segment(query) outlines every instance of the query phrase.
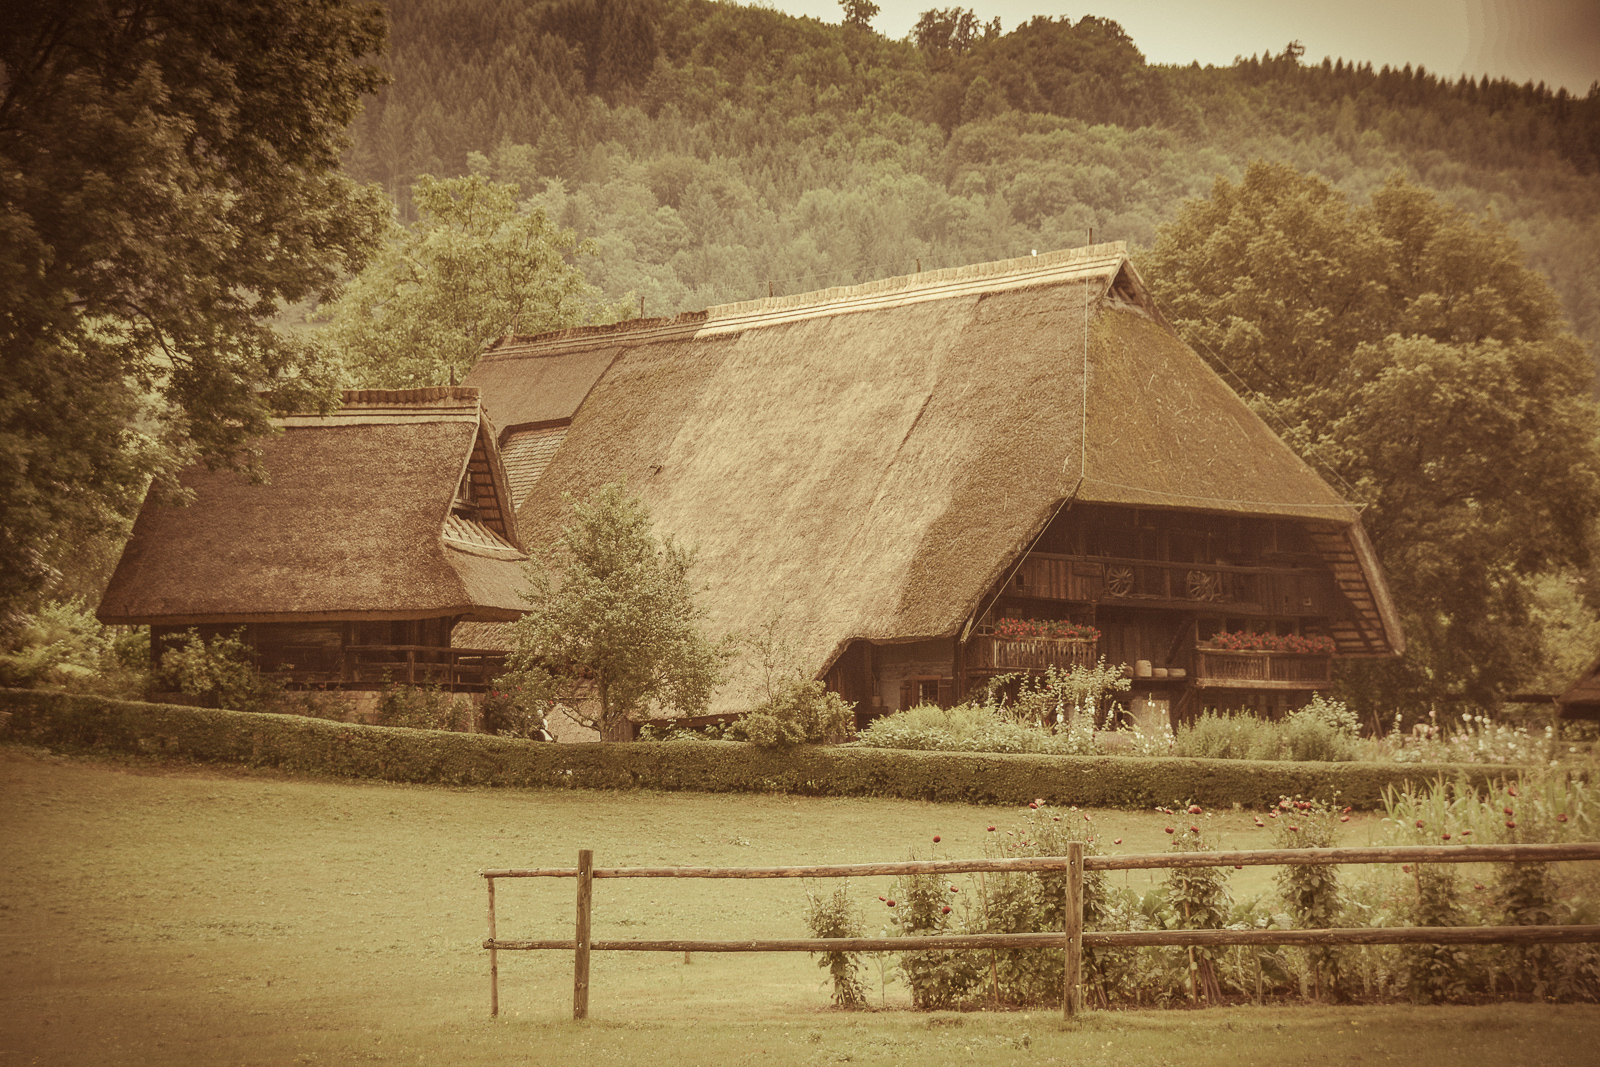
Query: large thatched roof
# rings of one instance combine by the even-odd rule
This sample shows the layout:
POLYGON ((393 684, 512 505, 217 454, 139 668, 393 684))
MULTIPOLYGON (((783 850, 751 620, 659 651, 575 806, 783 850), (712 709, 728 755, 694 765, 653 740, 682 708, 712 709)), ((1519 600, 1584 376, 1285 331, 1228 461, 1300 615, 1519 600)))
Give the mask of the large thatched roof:
POLYGON ((562 493, 585 494, 607 481, 624 481, 651 507, 659 531, 698 545, 713 628, 745 631, 780 610, 808 657, 824 668, 849 640, 904 641, 959 632, 983 595, 1067 499, 1309 519, 1351 551, 1372 610, 1347 651, 1387 652, 1401 640, 1355 513, 1266 427, 1164 322, 1118 244, 892 279, 860 286, 712 308, 705 313, 501 341, 467 379, 482 386, 491 412, 528 402, 521 380, 579 380, 603 366, 518 507, 518 525, 529 545, 547 544, 568 517, 562 493))
POLYGON ((234 472, 190 468, 180 480, 195 496, 188 506, 174 507, 147 500, 98 612, 107 622, 177 624, 220 622, 423 618, 457 614, 485 620, 516 618, 523 561, 498 450, 474 388, 348 392, 340 409, 329 416, 298 416, 277 421, 281 432, 262 441, 260 461, 269 481, 259 485, 234 472))

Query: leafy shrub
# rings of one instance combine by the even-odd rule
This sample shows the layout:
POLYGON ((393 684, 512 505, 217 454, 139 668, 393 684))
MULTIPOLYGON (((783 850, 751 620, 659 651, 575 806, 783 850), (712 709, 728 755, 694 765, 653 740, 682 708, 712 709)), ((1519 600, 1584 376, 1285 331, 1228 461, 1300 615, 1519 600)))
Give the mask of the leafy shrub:
POLYGON ((504 689, 495 688, 486 693, 479 706, 482 726, 485 733, 500 736, 539 740, 549 740, 544 709, 537 700, 531 698, 519 687, 512 686, 504 689))
POLYGON ((947 709, 932 705, 921 705, 875 719, 858 734, 855 743, 866 747, 931 751, 1054 754, 1075 754, 1070 750, 1082 746, 1082 740, 1065 734, 1054 734, 1040 727, 1024 725, 1001 716, 993 705, 963 704, 947 709))
POLYGON ((828 691, 824 683, 816 679, 783 683, 769 699, 749 712, 734 724, 732 737, 745 739, 758 746, 770 748, 801 744, 818 744, 842 740, 848 736, 854 725, 853 708, 837 693, 828 691))
POLYGON ((1341 762, 1355 759, 1354 736, 1318 710, 1310 707, 1290 714, 1284 721, 1283 732, 1289 759, 1299 761, 1341 762))
POLYGON ((145 627, 103 626, 80 598, 46 604, 38 613, 27 617, 7 648, 0 650, 0 686, 23 688, 57 687, 72 691, 130 698, 143 695, 149 661, 149 630, 145 627))
MULTIPOLYGON (((959 884, 933 874, 913 874, 897 878, 884 902, 891 925, 902 936, 1023 932, 1065 929, 1066 872, 1000 872, 961 876, 959 884)), ((1015 1005, 1058 1003, 1062 988, 1064 963, 1060 947, 1032 949, 954 951, 924 950, 899 953, 897 968, 912 994, 913 1006, 925 1011, 959 1007, 986 1000, 1015 1005)), ((1086 856, 1097 851, 1092 824, 1075 809, 1056 809, 1036 799, 1013 826, 990 837, 984 851, 990 858, 1065 855, 1070 841, 1084 842, 1086 856)), ((1085 923, 1096 922, 1105 912, 1106 882, 1103 872, 1087 872, 1084 881, 1085 923)), ((1085 961, 1092 963, 1092 952, 1086 952, 1085 961)))
POLYGON ((1266 760, 1279 759, 1284 746, 1279 725, 1249 714, 1224 714, 1205 712, 1190 723, 1181 724, 1174 733, 1171 749, 1173 755, 1198 758, 1266 760))
POLYGON ((1162 722, 1147 730, 1141 725, 1135 725, 1132 729, 1125 731, 1128 739, 1128 752, 1135 756, 1160 756, 1175 755, 1175 734, 1169 722, 1162 722))
POLYGON ((301 715, 309 717, 341 722, 351 721, 357 706, 347 693, 336 689, 309 689, 311 690, 283 691, 269 707, 262 709, 282 714, 301 715))
MULTIPOLYGON (((1229 923, 1232 900, 1225 871, 1217 867, 1175 867, 1169 869, 1164 884, 1166 898, 1174 914, 1171 929, 1221 929, 1229 923)), ((1215 963, 1217 949, 1190 946, 1187 950, 1190 1000, 1197 1001, 1203 997, 1212 1002, 1219 1002, 1222 995, 1215 963)), ((1168 831, 1172 833, 1171 850, 1177 852, 1211 851, 1213 847, 1205 839, 1198 822, 1185 825, 1183 816, 1199 815, 1192 804, 1181 812, 1172 812, 1180 824, 1168 831)))
MULTIPOLYGON (((806 922, 813 938, 852 938, 864 936, 864 930, 860 914, 849 898, 848 879, 842 881, 831 895, 824 896, 813 883, 806 886, 807 908, 806 922)), ((866 992, 860 977, 862 968, 861 953, 843 952, 825 952, 817 964, 828 970, 832 981, 834 1003, 842 1008, 856 1009, 866 1007, 866 992)))
POLYGON ((1356 758, 1357 719, 1344 704, 1314 695, 1311 703, 1278 722, 1251 715, 1205 712, 1191 723, 1181 725, 1174 733, 1172 754, 1200 758, 1269 760, 1280 759, 1320 762, 1350 761, 1356 758))
POLYGON ((1557 758, 1558 741, 1553 724, 1540 729, 1496 721, 1483 714, 1465 713, 1456 721, 1441 719, 1436 710, 1429 713, 1427 721, 1416 723, 1408 734, 1401 729, 1402 716, 1397 712, 1389 734, 1364 743, 1367 759, 1392 759, 1397 762, 1441 762, 1512 765, 1549 764, 1557 758))
MULTIPOLYGON (((978 989, 984 978, 977 952, 925 950, 898 953, 897 968, 911 992, 913 1007, 922 1010, 936 1010, 960 1006, 978 989)), ((899 936, 929 936, 966 931, 952 918, 955 908, 947 881, 930 872, 904 876, 896 880, 884 902, 889 909, 890 922, 899 936)))
MULTIPOLYGON (((1386 792, 1385 811, 1392 841, 1405 844, 1478 843, 1532 843, 1593 840, 1600 818, 1600 786, 1547 767, 1518 781, 1503 780, 1489 786, 1464 776, 1386 792)), ((1578 945, 1408 947, 1398 953, 1397 980, 1408 994, 1419 1001, 1456 1000, 1498 991, 1558 999, 1600 999, 1600 948, 1578 945)), ((1452 865, 1406 865, 1394 907, 1417 925, 1563 924, 1578 921, 1590 905, 1568 897, 1549 864, 1495 864, 1493 877, 1465 892, 1452 865)), ((1372 876, 1381 894, 1384 872, 1372 876)))
POLYGON ((1088 754, 1092 748, 1092 732, 1111 717, 1108 702, 1112 693, 1129 691, 1132 679, 1125 676, 1122 665, 1109 666, 1103 655, 1092 668, 1076 664, 1064 673, 1051 665, 1042 676, 1003 675, 991 681, 984 703, 1012 722, 1042 729, 1058 728, 1065 725, 1081 734, 1072 754, 1088 754), (1014 699, 1007 701, 1004 694, 1014 684, 1017 690, 1014 699))
MULTIPOLYGON (((1332 865, 1287 865, 1279 869, 1276 878, 1279 893, 1295 925, 1302 928, 1330 928, 1338 925, 1342 910, 1338 869, 1332 865)), ((1336 817, 1339 809, 1326 801, 1284 797, 1279 802, 1280 817, 1274 823, 1274 847, 1282 849, 1334 847, 1338 840, 1336 817)), ((1315 994, 1320 997, 1325 989, 1340 995, 1340 955, 1334 946, 1307 948, 1306 953, 1315 994)))
POLYGON ((461 732, 468 730, 473 716, 472 704, 466 697, 443 692, 436 686, 414 686, 394 683, 386 679, 378 698, 376 718, 378 725, 419 729, 461 732))
POLYGON ((256 668, 253 651, 242 640, 242 628, 227 636, 216 634, 208 640, 191 627, 179 640, 178 646, 163 650, 160 666, 153 673, 153 684, 159 689, 175 690, 203 702, 205 706, 245 711, 271 711, 283 693, 282 682, 256 668))
POLYGON ((878 718, 859 734, 857 743, 869 747, 940 751, 1023 753, 1061 755, 1091 755, 1099 751, 1095 730, 1107 716, 1105 705, 1109 693, 1128 689, 1131 683, 1119 668, 1108 667, 1103 657, 1094 668, 1075 666, 1068 672, 1049 667, 1041 678, 1010 674, 992 679, 977 699, 948 709, 925 704, 878 718))

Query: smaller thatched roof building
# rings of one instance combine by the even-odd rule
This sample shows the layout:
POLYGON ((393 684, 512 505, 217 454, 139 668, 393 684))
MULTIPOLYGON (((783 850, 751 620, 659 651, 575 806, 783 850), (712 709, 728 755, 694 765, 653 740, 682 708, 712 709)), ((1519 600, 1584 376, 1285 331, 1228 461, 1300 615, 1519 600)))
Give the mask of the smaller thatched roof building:
POLYGON ((326 416, 294 416, 274 421, 279 431, 261 442, 260 465, 267 479, 259 485, 238 472, 191 467, 179 479, 193 499, 186 507, 146 501, 97 613, 104 622, 170 628, 250 626, 252 634, 272 632, 296 646, 450 645, 450 632, 459 620, 504 621, 520 615, 523 553, 496 438, 473 387, 444 387, 412 390, 345 392, 341 408, 326 416))

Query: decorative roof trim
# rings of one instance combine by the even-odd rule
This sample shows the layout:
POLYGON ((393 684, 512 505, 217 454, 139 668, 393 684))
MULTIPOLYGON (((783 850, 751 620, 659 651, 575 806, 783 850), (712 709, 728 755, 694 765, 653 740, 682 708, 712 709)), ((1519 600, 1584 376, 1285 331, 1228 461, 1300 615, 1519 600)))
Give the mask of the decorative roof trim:
POLYGON ((1125 242, 1113 242, 894 277, 859 284, 714 306, 703 312, 684 313, 670 318, 637 319, 601 326, 578 327, 532 336, 505 336, 492 343, 485 353, 500 359, 532 358, 606 344, 637 345, 673 338, 705 338, 727 335, 748 329, 846 313, 891 308, 916 303, 1064 283, 1090 277, 1105 277, 1107 289, 1128 262, 1125 242))
POLYGON ((476 387, 443 386, 401 390, 346 390, 341 393, 341 406, 325 415, 295 414, 272 420, 279 428, 372 425, 400 422, 477 422, 479 406, 479 391, 476 387))
POLYGON ((793 296, 764 298, 709 308, 707 324, 694 335, 698 338, 714 337, 750 329, 848 313, 894 308, 919 303, 1049 285, 1103 276, 1109 286, 1126 260, 1125 244, 1118 242, 993 262, 894 277, 853 286, 832 288, 793 296))

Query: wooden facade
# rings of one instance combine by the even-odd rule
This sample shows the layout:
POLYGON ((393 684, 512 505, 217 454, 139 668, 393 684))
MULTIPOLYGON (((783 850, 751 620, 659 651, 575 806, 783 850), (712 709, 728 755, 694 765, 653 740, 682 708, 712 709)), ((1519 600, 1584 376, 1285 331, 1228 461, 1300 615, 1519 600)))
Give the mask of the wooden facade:
POLYGON ((152 626, 152 658, 157 666, 164 652, 181 641, 191 628, 204 639, 236 635, 251 651, 259 668, 276 676, 290 688, 370 690, 389 684, 432 686, 448 692, 484 692, 505 668, 506 650, 459 647, 450 642, 456 616, 409 620, 209 624, 192 627, 152 626))
POLYGON ((1133 686, 1128 702, 1166 709, 1176 722, 1190 719, 1205 709, 1246 708, 1273 715, 1303 705, 1315 691, 1331 685, 1334 652, 1252 651, 1212 647, 1219 633, 1250 633, 1325 639, 1350 630, 1361 609, 1341 589, 1335 566, 1303 520, 1079 503, 1061 512, 988 595, 965 639, 951 641, 945 670, 905 672, 873 668, 884 660, 884 647, 855 641, 828 677, 831 686, 859 705, 861 719, 924 702, 953 703, 994 675, 1094 664, 1102 655, 1110 665, 1125 664, 1133 686), (1002 639, 993 635, 994 624, 1003 619, 1064 621, 1095 627, 1099 640, 1002 639))
POLYGON ((191 628, 204 637, 238 634, 262 667, 292 687, 376 690, 389 683, 436 686, 454 692, 481 692, 504 665, 505 651, 451 645, 458 623, 506 623, 522 614, 523 553, 494 431, 473 388, 437 387, 424 389, 347 391, 338 409, 326 415, 291 415, 275 421, 282 432, 262 441, 260 462, 270 478, 259 485, 234 472, 192 467, 181 478, 195 500, 185 508, 147 499, 98 611, 102 621, 152 626, 152 655, 158 659, 191 628))

